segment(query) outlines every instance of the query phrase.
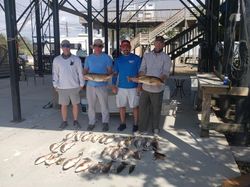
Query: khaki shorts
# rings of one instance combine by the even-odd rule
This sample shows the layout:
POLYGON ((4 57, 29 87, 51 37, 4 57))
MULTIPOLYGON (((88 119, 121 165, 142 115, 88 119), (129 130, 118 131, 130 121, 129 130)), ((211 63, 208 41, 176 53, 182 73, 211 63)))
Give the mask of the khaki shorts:
POLYGON ((139 104, 139 96, 137 92, 137 89, 136 88, 126 89, 122 88, 118 88, 118 92, 116 96, 116 103, 118 108, 122 107, 126 107, 129 103, 129 107, 131 108, 134 108, 138 106, 139 104))
POLYGON ((81 103, 80 102, 80 96, 79 91, 80 93, 80 86, 79 88, 67 89, 57 89, 58 93, 59 99, 58 103, 62 105, 69 105, 70 102, 70 100, 73 105, 81 103))

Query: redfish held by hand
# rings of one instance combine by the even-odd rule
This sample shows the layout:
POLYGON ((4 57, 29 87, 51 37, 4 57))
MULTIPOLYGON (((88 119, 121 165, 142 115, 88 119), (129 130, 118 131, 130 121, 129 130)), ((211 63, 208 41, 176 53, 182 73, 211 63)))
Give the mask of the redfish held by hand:
POLYGON ((156 86, 164 85, 164 82, 158 77, 152 76, 142 75, 144 76, 134 77, 128 77, 128 81, 136 82, 138 83, 142 83, 147 85, 156 86))
POLYGON ((93 73, 89 73, 85 75, 84 76, 85 79, 97 82, 106 82, 110 79, 112 78, 112 74, 108 75, 109 74, 99 74, 93 73))

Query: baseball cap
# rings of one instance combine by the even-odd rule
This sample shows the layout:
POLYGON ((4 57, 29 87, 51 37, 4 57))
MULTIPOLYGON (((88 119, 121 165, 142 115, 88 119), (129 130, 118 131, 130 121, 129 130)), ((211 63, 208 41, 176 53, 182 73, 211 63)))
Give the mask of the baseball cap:
POLYGON ((70 42, 67 40, 63 40, 61 43, 61 47, 70 47, 70 42))
POLYGON ((102 46, 104 45, 102 40, 100 39, 95 39, 93 44, 92 47, 96 46, 100 47, 104 47, 102 46))
POLYGON ((130 46, 131 45, 129 40, 122 40, 121 42, 121 46, 130 46))
POLYGON ((165 42, 165 38, 162 36, 156 36, 155 39, 155 41, 159 41, 163 43, 165 42))

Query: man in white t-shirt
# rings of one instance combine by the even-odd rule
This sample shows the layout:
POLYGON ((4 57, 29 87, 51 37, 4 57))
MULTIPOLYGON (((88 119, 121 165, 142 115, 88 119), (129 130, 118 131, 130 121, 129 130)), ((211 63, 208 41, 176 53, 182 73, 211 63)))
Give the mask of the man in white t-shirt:
POLYGON ((78 121, 79 105, 80 101, 80 97, 79 92, 84 87, 83 71, 80 58, 76 56, 71 54, 70 49, 70 42, 67 40, 63 40, 61 43, 63 53, 60 55, 54 58, 53 63, 53 86, 58 93, 59 99, 59 103, 61 107, 62 122, 59 128, 63 129, 68 126, 67 117, 67 108, 71 101, 72 104, 72 111, 74 120, 73 125, 78 129, 82 128, 78 121))

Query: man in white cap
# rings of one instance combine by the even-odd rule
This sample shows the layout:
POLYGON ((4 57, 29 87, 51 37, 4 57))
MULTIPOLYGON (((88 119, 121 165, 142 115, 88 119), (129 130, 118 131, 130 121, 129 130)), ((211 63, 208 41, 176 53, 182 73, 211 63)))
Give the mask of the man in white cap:
MULTIPOLYGON (((88 111, 89 125, 87 129, 87 130, 91 131, 94 129, 96 121, 96 114, 95 107, 97 99, 98 99, 101 106, 102 117, 103 131, 108 131, 109 129, 109 119, 108 98, 108 92, 107 88, 108 82, 104 81, 105 82, 99 82, 88 80, 86 90, 87 99, 88 103, 88 111)), ((103 74, 111 74, 112 72, 112 59, 106 53, 102 52, 103 47, 103 43, 101 39, 96 39, 92 47, 94 51, 93 50, 93 54, 89 55, 86 59, 84 65, 84 74, 90 73, 103 74)))
POLYGON ((71 54, 70 49, 70 43, 68 40, 64 40, 61 42, 62 54, 54 58, 53 63, 53 86, 58 93, 59 99, 59 103, 61 106, 61 113, 63 122, 61 124, 59 128, 63 129, 68 126, 67 117, 67 107, 71 100, 72 106, 72 111, 74 120, 73 125, 78 129, 82 128, 78 121, 78 117, 79 109, 80 98, 79 91, 83 88, 84 84, 83 74, 82 69, 81 60, 76 56, 71 54))

